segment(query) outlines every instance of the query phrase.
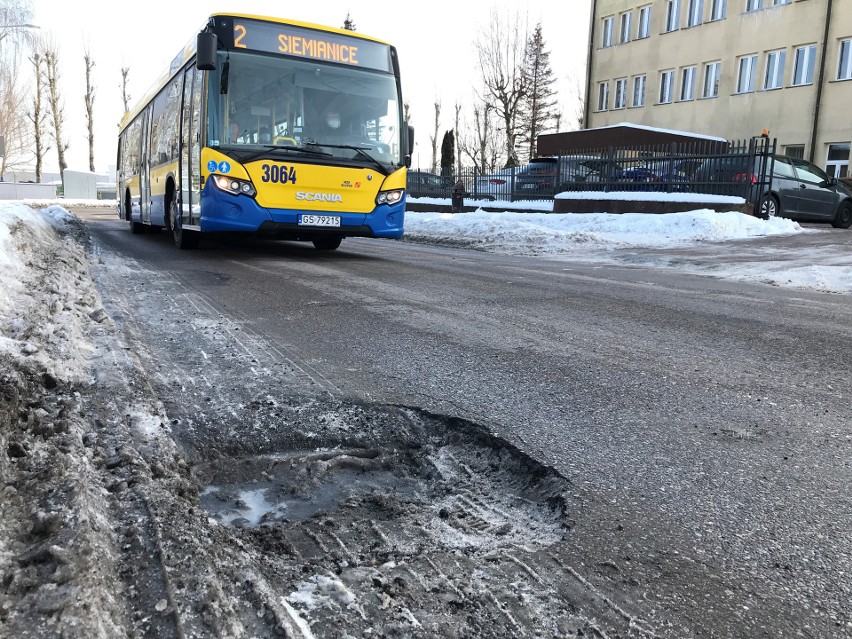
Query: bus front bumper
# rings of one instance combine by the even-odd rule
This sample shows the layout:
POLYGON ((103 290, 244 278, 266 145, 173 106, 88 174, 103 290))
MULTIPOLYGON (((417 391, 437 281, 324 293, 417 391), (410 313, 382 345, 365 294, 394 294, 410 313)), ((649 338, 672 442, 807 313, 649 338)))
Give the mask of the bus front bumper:
POLYGON ((405 199, 394 205, 379 205, 370 214, 336 211, 281 209, 260 207, 255 199, 245 195, 234 195, 221 191, 208 181, 201 193, 201 232, 251 232, 272 233, 284 236, 303 236, 307 238, 331 234, 349 236, 388 238, 400 238, 403 234, 405 199), (304 214, 339 217, 341 226, 310 226, 299 224, 300 218, 304 214))

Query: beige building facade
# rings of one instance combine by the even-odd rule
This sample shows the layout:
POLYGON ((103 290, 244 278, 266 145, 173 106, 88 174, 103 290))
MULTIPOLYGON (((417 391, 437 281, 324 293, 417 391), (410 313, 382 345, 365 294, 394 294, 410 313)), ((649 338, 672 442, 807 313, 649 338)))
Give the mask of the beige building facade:
POLYGON ((848 175, 852 130, 852 0, 592 0, 585 120, 587 129, 625 122, 723 137, 730 140, 751 138, 765 131, 778 140, 780 151, 810 160, 839 177, 848 175))

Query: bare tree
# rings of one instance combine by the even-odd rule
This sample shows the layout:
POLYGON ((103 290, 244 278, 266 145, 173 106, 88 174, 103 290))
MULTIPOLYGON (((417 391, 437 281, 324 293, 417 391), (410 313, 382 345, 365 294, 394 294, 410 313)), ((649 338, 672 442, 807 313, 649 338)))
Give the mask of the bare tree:
POLYGON ((86 92, 84 98, 86 113, 89 154, 89 170, 94 173, 94 138, 93 115, 93 108, 95 92, 91 79, 91 73, 95 63, 92 58, 90 50, 87 47, 84 51, 84 55, 86 86, 86 92))
POLYGON ((0 0, 0 57, 4 64, 16 59, 20 51, 20 47, 32 44, 34 36, 31 30, 36 27, 28 23, 32 20, 33 13, 32 2, 28 0, 0 0))
POLYGON ((441 105, 439 100, 434 103, 435 120, 434 118, 434 131, 430 139, 432 151, 431 170, 433 173, 437 172, 438 158, 438 139, 441 105))
POLYGON ((33 91, 32 104, 32 109, 28 114, 28 118, 31 123, 35 150, 35 166, 36 182, 42 182, 43 160, 50 147, 47 141, 46 125, 48 116, 44 102, 44 97, 46 89, 46 72, 44 66, 44 55, 38 46, 30 59, 33 67, 35 84, 33 91))
POLYGON ((33 25, 29 24, 33 14, 32 3, 28 0, 0 0, 0 135, 4 142, 4 149, 0 161, 0 178, 8 170, 24 163, 29 151, 29 145, 26 109, 27 92, 22 89, 18 72, 22 50, 33 41, 32 33, 33 25))
POLYGON ((461 136, 459 143, 461 150, 465 156, 469 158, 481 175, 490 172, 496 167, 504 145, 502 134, 499 130, 494 107, 486 100, 481 100, 479 104, 473 108, 473 122, 472 133, 461 136))
POLYGON ((505 135, 506 166, 516 166, 518 162, 517 146, 518 130, 518 118, 521 102, 527 95, 527 78, 523 71, 524 38, 521 33, 520 18, 507 19, 509 27, 500 18, 496 10, 492 10, 488 30, 481 33, 475 44, 478 54, 479 65, 487 98, 492 102, 502 122, 505 135))
POLYGON ((27 93, 20 90, 17 74, 17 66, 3 65, 0 69, 0 135, 3 139, 5 148, 0 158, 0 178, 8 171, 21 167, 30 160, 31 134, 26 115, 26 105, 27 93))
POLYGON ((121 67, 121 74, 122 78, 120 87, 121 89, 123 104, 125 113, 129 112, 129 104, 130 96, 127 90, 128 79, 129 71, 129 67, 121 67))
POLYGON ((520 137, 525 147, 526 160, 535 157, 537 136, 552 129, 556 108, 556 93, 553 88, 555 78, 549 60, 550 53, 546 50, 542 32, 542 27, 539 22, 526 44, 523 69, 527 91, 520 105, 519 119, 523 120, 520 137))
POLYGON ((69 149, 69 143, 65 141, 63 134, 64 118, 64 107, 59 88, 59 57, 58 46, 55 40, 46 41, 44 51, 50 123, 52 128, 51 135, 56 147, 58 163, 61 177, 64 185, 64 172, 67 166, 64 153, 69 149))

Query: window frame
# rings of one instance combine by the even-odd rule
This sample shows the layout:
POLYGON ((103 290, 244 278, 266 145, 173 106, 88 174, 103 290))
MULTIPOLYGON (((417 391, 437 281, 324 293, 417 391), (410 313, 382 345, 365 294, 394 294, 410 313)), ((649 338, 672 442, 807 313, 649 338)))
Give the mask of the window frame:
POLYGON ((791 86, 806 86, 814 84, 814 76, 817 44, 800 45, 795 48, 793 70, 792 68, 791 86), (806 71, 805 76, 805 81, 797 81, 797 71, 799 68, 800 54, 804 52, 804 62, 803 67, 806 71))
POLYGON ((626 43, 631 41, 632 19, 632 10, 621 14, 620 16, 619 43, 626 43))
POLYGON ((704 80, 702 86, 702 98, 705 99, 715 98, 719 96, 719 89, 721 73, 721 60, 704 63, 704 80), (713 84, 713 89, 712 93, 708 93, 708 80, 712 78, 713 84), (712 68, 714 70, 712 76, 709 73, 712 68))
POLYGON ((755 92, 756 80, 756 74, 758 58, 758 54, 749 54, 737 58, 737 75, 736 94, 746 94, 755 92), (745 89, 742 88, 743 84, 743 79, 744 63, 748 60, 747 72, 747 85, 745 89))
POLYGON ((847 80, 852 80, 852 38, 846 38, 839 41, 837 79, 838 81, 847 80), (845 63, 846 75, 842 75, 842 71, 844 70, 844 61, 845 63), (844 52, 845 53, 845 62, 844 60, 844 52))
POLYGON ((681 68, 681 79, 680 96, 679 101, 683 102, 695 100, 695 82, 697 74, 697 66, 694 65, 681 68))
POLYGON ((784 76, 786 64, 786 49, 778 49, 766 52, 766 60, 764 76, 763 89, 765 91, 780 89, 784 87, 784 76))
POLYGON ((646 74, 641 74, 633 77, 633 94, 631 104, 632 108, 640 108, 645 106, 645 96, 647 80, 646 74), (640 88, 639 96, 640 98, 637 102, 637 80, 640 88))
POLYGON ((668 33, 678 30, 680 25, 680 0, 668 0, 666 9, 665 32, 668 33))
POLYGON ((718 21, 726 19, 727 15, 727 0, 712 0, 710 19, 710 21, 718 21))
POLYGON ((602 19, 601 48, 608 48, 613 46, 614 26, 614 16, 610 16, 602 19))
POLYGON ((704 6, 704 0, 689 0, 687 15, 687 27, 695 27, 701 25, 703 22, 704 6))
POLYGON ((598 83, 598 93, 597 112, 604 112, 608 110, 609 98, 609 81, 607 81, 598 83))
POLYGON ((650 37, 651 13, 652 9, 652 5, 648 4, 639 8, 639 13, 637 29, 637 39, 644 39, 650 37))
POLYGON ((669 104, 673 102, 674 97, 674 69, 669 69, 660 72, 660 90, 658 96, 658 104, 669 104))

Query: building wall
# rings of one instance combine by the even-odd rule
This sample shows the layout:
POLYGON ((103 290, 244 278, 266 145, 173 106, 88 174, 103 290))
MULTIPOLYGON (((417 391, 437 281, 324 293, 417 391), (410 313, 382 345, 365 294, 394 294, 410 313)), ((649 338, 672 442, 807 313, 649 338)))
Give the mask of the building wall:
POLYGON ((845 39, 852 57, 852 14, 845 5, 851 0, 833 0, 830 33, 824 43, 824 28, 829 0, 796 0, 773 7, 774 0, 762 0, 763 8, 747 11, 748 0, 727 0, 724 19, 711 20, 715 0, 702 0, 699 25, 690 26, 688 13, 693 0, 680 0, 680 14, 676 30, 666 31, 668 0, 594 0, 591 55, 587 81, 587 128, 627 122, 736 139, 749 138, 767 129, 783 149, 800 145, 803 156, 825 167, 830 144, 840 144, 833 154, 849 158, 849 144, 852 139, 852 79, 838 79, 841 44, 845 39), (793 85, 797 51, 815 44, 812 81, 797 86, 793 85), (781 88, 764 88, 770 52, 784 51, 784 72, 777 75, 781 88), (756 56, 754 91, 738 91, 741 57, 756 56), (710 97, 703 96, 706 68, 711 62, 720 62, 718 92, 710 97), (674 71, 671 103, 660 102, 661 72, 674 71), (645 106, 633 106, 633 78, 645 74, 645 106), (695 67, 694 96, 682 95, 684 68, 695 67), (651 10, 648 37, 637 39, 641 6, 651 10), (615 104, 617 80, 627 80, 626 105, 615 104), (622 15, 631 15, 630 41, 621 42, 622 15), (816 144, 812 145, 818 85, 822 88, 816 144), (610 46, 603 46, 605 18, 612 18, 612 38, 610 46), (598 109, 600 84, 606 84, 609 94, 606 109, 598 109), (823 53, 826 57, 824 82, 818 83, 823 53))

